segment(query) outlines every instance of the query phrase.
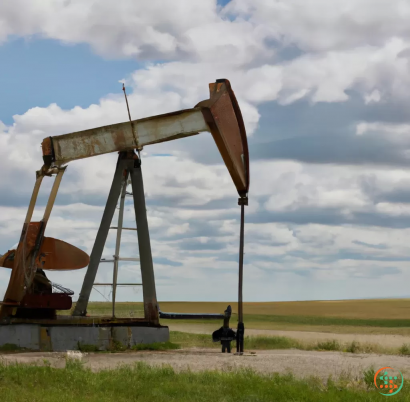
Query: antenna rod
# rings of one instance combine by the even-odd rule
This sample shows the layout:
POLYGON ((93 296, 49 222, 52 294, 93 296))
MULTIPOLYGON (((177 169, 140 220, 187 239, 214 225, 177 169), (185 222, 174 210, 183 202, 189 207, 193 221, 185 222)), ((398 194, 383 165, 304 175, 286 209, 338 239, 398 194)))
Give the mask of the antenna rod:
POLYGON ((132 122, 132 121, 130 113, 128 101, 125 87, 124 83, 123 82, 123 86, 122 90, 123 90, 126 102, 128 114, 131 125, 133 125, 132 122))
POLYGON ((129 119, 131 126, 132 131, 136 145, 136 148, 138 152, 139 159, 141 159, 140 156, 140 151, 138 141, 138 139, 136 135, 133 122, 131 116, 128 101, 125 86, 123 82, 123 86, 122 89, 124 93, 126 103, 129 119))

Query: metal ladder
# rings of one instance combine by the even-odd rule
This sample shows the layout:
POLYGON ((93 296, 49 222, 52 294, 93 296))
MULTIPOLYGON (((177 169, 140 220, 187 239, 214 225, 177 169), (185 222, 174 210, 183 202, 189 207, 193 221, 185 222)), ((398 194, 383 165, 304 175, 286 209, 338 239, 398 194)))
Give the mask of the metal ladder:
POLYGON ((126 195, 132 195, 132 193, 128 193, 126 190, 128 184, 128 173, 123 180, 121 193, 120 198, 120 205, 119 210, 118 221, 117 226, 110 226, 110 230, 111 229, 117 230, 116 242, 115 251, 115 255, 113 255, 113 259, 101 259, 99 263, 114 263, 113 270, 113 283, 94 283, 93 287, 94 286, 112 286, 112 317, 115 317, 115 310, 116 294, 117 286, 142 286, 142 283, 117 283, 118 275, 119 261, 140 261, 140 258, 121 258, 120 255, 121 238, 123 230, 130 230, 137 231, 137 228, 127 228, 123 227, 123 220, 125 199, 126 195))

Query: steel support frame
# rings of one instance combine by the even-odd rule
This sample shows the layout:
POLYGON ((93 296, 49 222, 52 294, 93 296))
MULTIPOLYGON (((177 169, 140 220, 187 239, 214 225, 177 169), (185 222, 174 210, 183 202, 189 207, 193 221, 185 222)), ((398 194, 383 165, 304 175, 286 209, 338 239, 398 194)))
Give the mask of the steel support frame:
POLYGON ((27 291, 30 287, 33 281, 36 270, 36 263, 46 227, 53 208, 60 184, 66 167, 62 167, 49 169, 44 167, 36 173, 36 180, 25 219, 20 239, 15 255, 15 260, 6 292, 4 296, 4 300, 0 307, 0 320, 13 314, 14 307, 18 307, 23 299, 27 291), (53 173, 56 175, 50 193, 39 229, 36 234, 35 246, 27 251, 27 236, 32 217, 40 189, 44 176, 48 176, 52 177, 53 173))
POLYGON ((133 195, 135 215, 137 227, 138 241, 143 289, 144 311, 145 320, 154 325, 159 325, 158 305, 156 295, 155 281, 146 208, 142 174, 141 166, 141 162, 137 155, 132 152, 120 152, 110 191, 97 235, 90 257, 90 263, 87 270, 79 297, 74 311, 72 316, 85 316, 87 313, 87 308, 90 296, 95 280, 103 251, 118 201, 123 188, 124 180, 130 174, 133 195))

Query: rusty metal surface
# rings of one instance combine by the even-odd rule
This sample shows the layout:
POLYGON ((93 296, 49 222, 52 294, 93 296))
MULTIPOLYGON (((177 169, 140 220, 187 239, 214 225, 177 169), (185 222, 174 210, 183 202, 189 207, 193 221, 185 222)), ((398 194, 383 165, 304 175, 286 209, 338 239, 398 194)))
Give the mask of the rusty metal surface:
POLYGON ((89 259, 88 255, 81 250, 63 241, 51 238, 43 237, 43 222, 30 222, 27 226, 26 234, 18 246, 13 261, 12 271, 6 293, 4 297, 5 305, 1 307, 0 318, 10 314, 11 310, 7 305, 9 303, 20 303, 32 283, 37 268, 41 268, 47 270, 73 270, 82 268, 88 265, 89 259), (41 244, 36 254, 36 243, 40 237, 42 237, 41 244))
POLYGON ((89 257, 87 253, 72 245, 61 240, 48 237, 44 237, 40 250, 39 257, 39 268, 46 270, 56 271, 75 270, 83 268, 87 266, 89 262, 89 257))
POLYGON ((5 304, 1 306, 0 313, 0 319, 12 314, 12 308, 6 303, 19 303, 30 288, 32 284, 36 270, 39 265, 39 253, 48 219, 51 212, 62 176, 64 174, 65 168, 59 170, 56 178, 54 182, 42 221, 38 222, 30 222, 33 212, 42 180, 44 172, 37 175, 37 179, 34 188, 19 243, 16 252, 9 282, 4 298, 5 304))
POLYGON ((49 294, 45 294, 41 295, 37 294, 26 294, 21 301, 19 308, 32 309, 45 309, 66 310, 70 310, 72 306, 72 301, 71 297, 65 294, 57 293, 53 293, 49 294))
POLYGON ((0 319, 12 313, 12 308, 6 304, 10 303, 19 303, 23 298, 28 287, 26 284, 28 279, 33 278, 36 269, 32 264, 34 248, 37 239, 41 232, 42 227, 41 222, 32 222, 23 226, 22 240, 20 241, 16 251, 13 267, 7 289, 3 300, 5 304, 1 306, 0 315, 0 319))
POLYGON ((52 159, 53 161, 54 155, 53 146, 51 137, 49 137, 44 139, 41 145, 42 145, 42 151, 44 156, 46 156, 45 164, 47 165, 51 165, 52 159))
POLYGON ((135 120, 133 122, 136 133, 133 132, 129 122, 120 123, 53 137, 45 138, 42 143, 43 151, 43 157, 45 164, 52 159, 55 164, 63 164, 70 161, 94 156, 117 151, 128 151, 137 148, 141 149, 143 146, 172 140, 197 134, 204 131, 210 131, 204 120, 200 108, 198 109, 191 109, 135 120), (52 138, 52 146, 50 149, 50 138, 52 138), (137 143, 135 140, 134 134, 137 135, 137 143))
POLYGON ((228 80, 222 79, 214 83, 209 84, 210 98, 197 104, 195 108, 131 121, 135 129, 134 133, 129 122, 121 123, 47 138, 42 141, 44 163, 60 165, 73 160, 85 158, 116 151, 128 151, 137 148, 141 150, 143 146, 176 139, 197 134, 204 131, 211 132, 239 194, 245 197, 249 189, 249 157, 246 131, 239 105, 228 80))
POLYGON ((25 323, 58 326, 67 326, 71 325, 76 326, 90 326, 105 327, 126 325, 131 326, 144 326, 168 328, 159 324, 147 321, 145 318, 121 318, 97 316, 81 317, 83 316, 64 316, 60 315, 53 319, 42 319, 12 318, 6 323, 11 324, 21 324, 25 323))
POLYGON ((6 253, 0 258, 0 267, 9 268, 13 268, 15 252, 16 250, 14 249, 12 250, 10 250, 6 253))
POLYGON ((220 80, 209 85, 210 93, 210 100, 201 103, 196 106, 204 106, 203 111, 206 120, 211 129, 211 132, 224 161, 240 196, 246 196, 249 189, 249 156, 246 132, 241 112, 236 98, 228 80, 220 80))
POLYGON ((44 212, 43 219, 39 222, 30 222, 43 176, 51 172, 43 169, 37 173, 37 178, 32 195, 19 243, 15 253, 12 270, 9 282, 0 311, 0 319, 13 314, 13 305, 22 301, 26 293, 30 293, 33 281, 36 271, 44 265, 49 269, 55 264, 66 269, 66 263, 60 259, 65 258, 75 263, 74 267, 78 268, 86 263, 88 256, 84 256, 84 252, 64 242, 52 239, 44 241, 44 233, 58 190, 65 168, 59 168, 50 193, 49 199, 44 212), (62 254, 61 258, 58 254, 62 254))
MULTIPOLYGON (((47 237, 44 237, 39 254, 39 260, 36 268, 40 268, 44 270, 58 271, 75 270, 83 268, 87 266, 89 262, 89 257, 87 253, 72 245, 61 240, 47 237)), ((10 250, 0 258, 0 267, 3 267, 12 269, 13 267, 16 250, 10 250)))

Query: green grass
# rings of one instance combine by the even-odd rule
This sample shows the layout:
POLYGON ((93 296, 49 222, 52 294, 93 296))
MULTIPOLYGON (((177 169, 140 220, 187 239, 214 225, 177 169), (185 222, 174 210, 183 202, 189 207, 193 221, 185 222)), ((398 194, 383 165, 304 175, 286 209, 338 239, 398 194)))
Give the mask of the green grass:
MULTIPOLYGON (((375 299, 370 300, 317 301, 291 302, 244 303, 244 321, 247 328, 303 331, 345 333, 372 333, 410 335, 410 299, 375 299)), ((216 302, 160 302, 161 309, 165 311, 186 312, 223 313, 228 303, 216 302)), ((143 305, 139 302, 121 302, 116 305, 116 315, 120 318, 143 317, 143 305)), ((221 326, 223 320, 166 320, 162 319, 161 325, 169 325, 176 330, 185 331, 177 325, 206 325, 217 328, 221 326)), ((88 307, 88 314, 99 316, 111 316, 111 302, 91 302, 88 307)), ((231 326, 235 327, 237 319, 237 303, 231 303, 233 310, 231 321, 231 326)), ((60 314, 71 314, 67 311, 60 314)))
MULTIPOLYGON (((250 351, 255 350, 295 349, 304 350, 331 351, 336 351, 352 353, 379 353, 401 355, 410 355, 410 345, 405 344, 399 348, 391 348, 382 346, 377 344, 365 343, 360 343, 355 341, 348 343, 342 343, 336 340, 331 339, 317 342, 301 342, 293 338, 281 336, 245 336, 245 349, 250 351)), ((195 347, 202 348, 221 348, 220 342, 212 342, 211 335, 187 333, 176 331, 170 331, 170 341, 178 345, 182 348, 191 348, 195 347)), ((232 351, 236 346, 236 342, 232 341, 232 351)))
POLYGON ((403 344, 401 348, 399 349, 399 353, 402 355, 410 355, 410 345, 408 344, 403 344))
MULTIPOLYGON (((2 402, 56 402, 54 401, 67 402, 81 401, 96 402, 117 401, 163 402, 174 401, 178 402, 193 401, 200 402, 279 401, 317 401, 321 402, 334 401, 338 402, 363 401, 385 401, 385 397, 379 394, 369 383, 370 373, 365 373, 353 387, 342 381, 336 382, 329 380, 325 383, 316 378, 297 379, 290 375, 261 375, 249 370, 215 371, 195 372, 185 371, 177 373, 170 367, 153 368, 143 364, 96 372, 83 368, 82 364, 76 361, 67 361, 65 369, 55 369, 46 366, 12 365, 0 365, 0 393, 2 402)), ((395 401, 407 401, 410 397, 410 383, 406 383, 400 393, 395 396, 395 401)))
POLYGON ((193 347, 204 348, 209 348, 220 347, 220 343, 214 343, 212 340, 211 335, 203 334, 198 334, 188 333, 176 331, 170 331, 170 341, 174 343, 178 344, 183 348, 189 348, 193 347))
MULTIPOLYGON (((354 353, 382 353, 389 354, 410 355, 410 345, 404 344, 399 348, 388 348, 375 344, 352 342, 344 344, 332 339, 316 342, 301 342, 293 338, 282 336, 245 336, 245 347, 247 351, 260 350, 293 349, 305 350, 336 351, 354 353)), ((130 350, 137 351, 147 350, 152 351, 159 351, 172 350, 184 348, 221 348, 220 342, 213 342, 211 336, 206 334, 198 334, 175 331, 170 331, 170 341, 166 342, 134 345, 130 350)), ((100 352, 97 345, 83 344, 79 343, 77 346, 80 351, 86 353, 100 352)), ((128 350, 126 346, 114 341, 111 346, 108 352, 127 352, 128 350)), ((0 352, 17 352, 23 350, 16 345, 12 344, 6 344, 0 347, 0 352)), ((236 349, 236 342, 232 340, 232 350, 236 349)))
MULTIPOLYGON (((291 338, 279 336, 257 336, 253 337, 245 337, 246 348, 252 350, 283 349, 297 348, 301 350, 302 346, 298 341, 291 338)), ((196 334, 174 331, 170 331, 170 341, 177 344, 184 348, 190 348, 194 347, 203 348, 221 348, 220 342, 213 342, 210 335, 200 334, 196 334)), ((236 348, 236 342, 232 340, 232 348, 236 348)))
POLYGON ((364 371, 363 376, 364 383, 365 383, 368 389, 370 389, 373 385, 374 383, 375 371, 373 367, 370 368, 364 371))
POLYGON ((347 345, 346 350, 346 352, 353 353, 359 353, 361 351, 361 347, 359 343, 355 341, 352 341, 351 343, 347 345))
POLYGON ((342 350, 342 348, 339 342, 335 340, 327 340, 329 341, 318 342, 314 347, 314 349, 328 351, 337 351, 342 350))
MULTIPOLYGON (((376 315, 380 310, 379 300, 372 301, 354 301, 324 302, 305 302, 301 303, 295 302, 273 303, 244 303, 252 313, 246 313, 245 307, 244 322, 248 324, 273 322, 297 325, 330 326, 354 326, 396 328, 410 327, 410 319, 405 318, 410 312, 410 300, 406 300, 403 305, 395 305, 401 301, 384 301, 381 305, 387 305, 381 313, 376 315), (305 305, 317 306, 322 307, 324 303, 329 304, 321 316, 322 310, 317 307, 311 308, 312 312, 304 310, 305 305), (365 310, 361 312, 361 305, 367 306, 365 310), (340 311, 340 305, 347 307, 340 311), (357 310, 362 313, 355 316, 357 310), (260 309, 263 313, 257 314, 260 309), (276 312, 281 314, 274 314, 276 312)), ((163 302, 160 307, 166 311, 168 303, 176 312, 201 312, 201 308, 205 312, 223 313, 228 303, 187 303, 181 302, 177 303, 163 302)), ((116 310, 117 317, 143 317, 143 303, 134 302, 117 303, 116 310)), ((112 315, 111 304, 106 302, 91 302, 88 307, 88 314, 93 315, 112 315)), ((210 323, 221 324, 221 320, 161 320, 164 325, 171 322, 190 323, 210 323)), ((236 322, 237 315, 233 312, 231 322, 236 322)))
POLYGON ((296 340, 292 338, 280 336, 256 336, 254 337, 245 337, 245 342, 247 349, 261 350, 282 349, 293 349, 291 348, 301 349, 302 345, 296 340))
MULTIPOLYGON (((353 353, 377 353, 403 355, 410 355, 410 345, 404 344, 399 348, 389 348, 376 344, 352 342, 348 343, 342 343, 333 339, 315 342, 301 342, 293 338, 281 336, 245 336, 245 348, 247 351, 266 350, 291 349, 325 351, 335 351, 353 353)), ((213 342, 210 335, 189 333, 174 331, 170 331, 170 341, 166 342, 134 345, 130 350, 137 351, 147 350, 150 351, 160 351, 193 348, 210 348, 221 349, 221 342, 213 342)), ((98 347, 94 345, 78 344, 78 350, 88 353, 99 352, 98 347)), ((115 341, 108 352, 128 352, 127 347, 115 341)), ((19 350, 5 345, 3 351, 14 351, 19 350)), ((232 350, 234 351, 236 347, 236 342, 232 341, 232 350)))

